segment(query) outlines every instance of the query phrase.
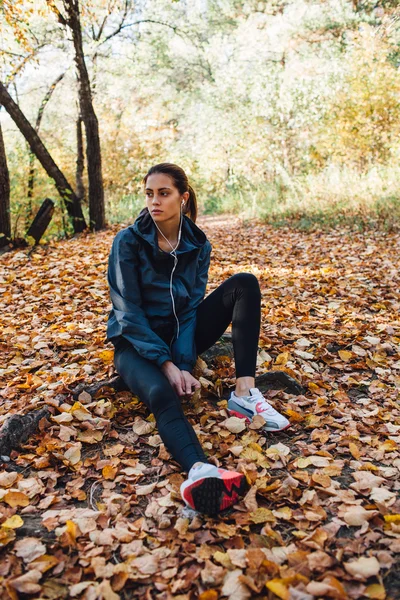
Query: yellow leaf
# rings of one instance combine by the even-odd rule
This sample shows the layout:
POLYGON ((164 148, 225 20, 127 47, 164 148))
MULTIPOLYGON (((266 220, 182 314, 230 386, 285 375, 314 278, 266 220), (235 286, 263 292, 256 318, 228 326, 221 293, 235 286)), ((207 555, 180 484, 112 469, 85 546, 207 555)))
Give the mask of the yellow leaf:
POLYGON ((266 583, 266 587, 282 600, 290 600, 290 594, 289 590, 286 586, 281 579, 272 579, 266 583))
POLYGON ((289 352, 284 352, 280 354, 279 354, 276 359, 274 364, 277 365, 286 365, 286 364, 288 361, 290 356, 289 352))
POLYGON ((375 362, 367 357, 365 361, 368 367, 373 370, 374 369, 378 366, 375 362))
POLYGON ((9 543, 15 540, 16 536, 15 530, 6 528, 0 527, 0 548, 4 547, 5 546, 9 543))
POLYGON ((76 537, 78 536, 80 532, 77 526, 73 521, 67 519, 66 524, 66 531, 69 535, 74 543, 76 542, 76 537))
POLYGON ((18 515, 12 515, 14 516, 8 518, 5 522, 3 522, 1 526, 5 528, 12 529, 16 529, 22 526, 24 523, 23 519, 18 515))
POLYGON ((360 452, 357 445, 354 443, 350 442, 349 445, 349 450, 352 456, 357 460, 360 458, 360 452))
POLYGON ((228 554, 220 551, 216 551, 213 555, 214 560, 219 563, 226 568, 230 568, 232 567, 232 563, 228 554))
POLYGON ((384 587, 383 585, 378 583, 374 583, 374 584, 369 585, 364 592, 367 597, 373 600, 385 600, 386 596, 386 592, 384 587))
POLYGON ((390 515, 384 515, 384 520, 389 523, 400 523, 400 514, 394 514, 390 515))
POLYGON ((118 471, 118 469, 117 468, 110 465, 105 465, 102 470, 102 474, 104 478, 110 480, 114 480, 115 477, 118 471))
POLYGON ((397 443, 393 440, 389 439, 379 446, 379 450, 383 450, 386 452, 392 452, 398 448, 397 443))
POLYGON ((29 498, 25 494, 21 492, 17 492, 9 491, 3 498, 4 501, 12 507, 20 506, 25 507, 29 505, 29 498))
POLYGON ((240 456, 241 458, 245 458, 251 461, 257 461, 259 457, 264 457, 261 453, 256 450, 249 448, 251 447, 247 447, 241 452, 240 456))
POLYGON ((276 520, 271 510, 263 507, 259 507, 254 511, 249 514, 250 518, 254 523, 275 522, 276 520))
POLYGON ((343 350, 339 350, 339 352, 338 353, 342 361, 346 362, 350 361, 353 357, 353 353, 349 351, 343 350))
POLYGON ((377 466, 369 462, 367 462, 362 464, 362 467, 360 467, 360 470, 373 471, 378 471, 379 469, 377 466))
POLYGON ((255 442, 251 442, 248 447, 249 447, 257 451, 258 452, 262 452, 262 447, 258 444, 255 442))
POLYGON ((113 362, 114 356, 114 351, 112 350, 102 350, 98 355, 103 361, 109 363, 113 362))
POLYGON ((377 363, 383 365, 385 365, 387 361, 387 359, 386 355, 378 353, 374 353, 376 354, 373 354, 372 359, 377 363))
POLYGON ((312 382, 309 382, 307 385, 310 390, 317 393, 321 393, 322 391, 320 387, 316 384, 312 382))
POLYGON ((283 507, 273 511, 273 515, 279 519, 290 520, 292 517, 292 509, 287 506, 283 507))

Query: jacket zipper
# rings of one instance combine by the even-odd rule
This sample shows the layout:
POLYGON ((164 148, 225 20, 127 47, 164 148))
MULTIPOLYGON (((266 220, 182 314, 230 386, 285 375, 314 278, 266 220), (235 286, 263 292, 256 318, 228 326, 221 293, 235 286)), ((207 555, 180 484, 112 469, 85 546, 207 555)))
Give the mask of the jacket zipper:
POLYGON ((169 346, 171 351, 172 349, 172 345, 175 340, 177 329, 176 324, 178 319, 178 325, 179 327, 179 322, 178 318, 174 309, 175 304, 175 300, 173 298, 173 277, 174 271, 178 263, 178 259, 177 257, 176 264, 174 259, 174 265, 171 272, 171 278, 170 282, 171 282, 170 290, 173 301, 172 304, 173 309, 172 314, 173 314, 175 318, 174 325, 174 332, 169 346))

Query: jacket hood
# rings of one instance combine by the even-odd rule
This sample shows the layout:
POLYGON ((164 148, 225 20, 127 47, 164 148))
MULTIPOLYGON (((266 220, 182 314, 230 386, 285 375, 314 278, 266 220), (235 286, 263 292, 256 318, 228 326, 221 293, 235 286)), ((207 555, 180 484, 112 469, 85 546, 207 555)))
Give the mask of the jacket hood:
MULTIPOLYGON (((182 213, 183 217, 181 236, 181 240, 176 253, 178 255, 203 247, 207 242, 207 236, 190 218, 182 213)), ((157 228, 149 211, 146 207, 139 215, 131 226, 132 230, 152 246, 154 256, 159 256, 160 250, 158 245, 157 228)))

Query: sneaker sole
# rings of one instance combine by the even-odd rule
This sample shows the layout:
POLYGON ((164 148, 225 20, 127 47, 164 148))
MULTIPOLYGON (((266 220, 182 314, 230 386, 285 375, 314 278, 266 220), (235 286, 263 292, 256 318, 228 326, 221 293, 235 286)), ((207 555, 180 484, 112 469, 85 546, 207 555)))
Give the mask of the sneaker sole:
MULTIPOLYGON (((229 412, 231 416, 235 416, 239 418, 245 418, 245 422, 247 423, 251 423, 253 421, 248 416, 232 409, 228 409, 228 413, 229 412)), ((290 423, 284 427, 279 429, 266 427, 268 426, 263 427, 263 430, 269 432, 279 432, 284 431, 291 427, 291 423, 290 423)))
POLYGON ((182 495, 186 503, 196 510, 211 516, 215 515, 237 503, 239 499, 250 487, 244 475, 236 472, 223 474, 222 478, 212 477, 206 477, 195 481, 184 489, 182 495))

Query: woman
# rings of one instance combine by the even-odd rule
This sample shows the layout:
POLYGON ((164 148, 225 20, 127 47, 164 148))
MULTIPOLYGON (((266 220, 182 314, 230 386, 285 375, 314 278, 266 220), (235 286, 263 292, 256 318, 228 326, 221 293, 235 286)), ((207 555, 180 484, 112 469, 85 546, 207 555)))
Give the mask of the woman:
POLYGON ((213 345, 223 334, 231 322, 236 372, 236 387, 228 402, 230 413, 250 421, 254 414, 260 414, 266 419, 266 431, 279 431, 289 426, 289 422, 269 405, 254 384, 261 314, 261 294, 257 278, 252 273, 239 273, 230 277, 204 299, 212 246, 204 233, 195 223, 197 215, 196 196, 183 170, 175 164, 163 163, 151 167, 144 179, 147 206, 141 212, 133 224, 119 231, 114 239, 109 257, 108 280, 112 304, 107 327, 107 338, 115 347, 114 363, 117 371, 132 392, 140 398, 154 415, 160 436, 169 452, 189 475, 181 486, 181 493, 186 505, 211 516, 233 505, 248 487, 245 476, 241 473, 217 467, 209 462, 192 427, 183 412, 180 398, 190 396, 201 385, 191 374, 198 356, 213 345))

